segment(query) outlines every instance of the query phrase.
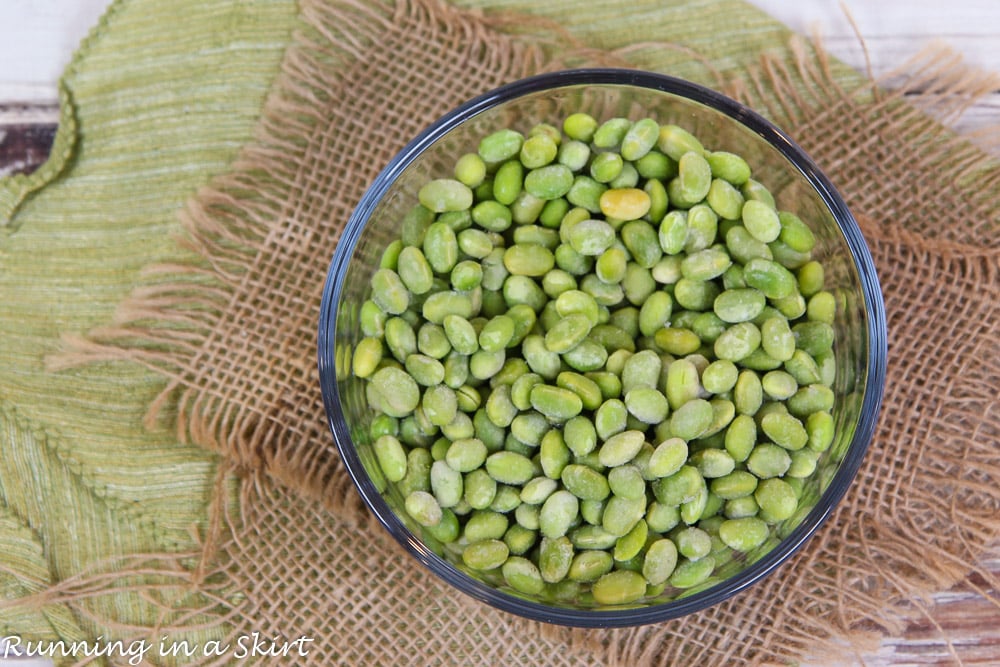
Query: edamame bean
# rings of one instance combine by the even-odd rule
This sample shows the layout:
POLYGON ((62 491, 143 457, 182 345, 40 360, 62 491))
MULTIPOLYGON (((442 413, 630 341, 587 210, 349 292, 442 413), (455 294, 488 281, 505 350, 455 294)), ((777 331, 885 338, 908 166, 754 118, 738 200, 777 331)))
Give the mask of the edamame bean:
POLYGON ((797 496, 792 486, 785 480, 775 477, 762 480, 755 491, 754 496, 760 508, 760 518, 769 523, 777 523, 789 518, 794 514, 798 506, 797 496))
POLYGON ((746 461, 747 469, 761 480, 778 477, 786 473, 791 463, 791 458, 786 450, 774 444, 765 443, 755 446, 746 461))
POLYGON ((669 477, 678 471, 688 461, 688 449, 687 442, 678 436, 666 439, 656 447, 648 463, 648 473, 655 478, 669 477))
POLYGON ((713 411, 711 404, 704 399, 696 398, 685 403, 672 413, 670 417, 670 428, 671 432, 682 439, 690 441, 698 437, 707 430, 712 421, 713 411))
POLYGON ((423 206, 434 212, 460 211, 471 207, 473 200, 473 194, 470 188, 462 182, 452 179, 436 179, 428 182, 419 190, 418 199, 423 206))
POLYGON ((379 437, 373 444, 373 448, 380 467, 387 480, 391 482, 399 482, 405 476, 407 463, 406 453, 398 439, 394 436, 387 434, 379 437))
POLYGON ((486 163, 499 163, 518 155, 524 143, 524 138, 522 134, 514 130, 508 129, 501 129, 481 139, 478 148, 478 153, 486 163))
POLYGON ((501 567, 508 557, 510 552, 506 544, 502 540, 491 539, 469 544, 462 553, 463 562, 471 569, 483 571, 491 570, 501 567))
POLYGON ((436 525, 442 520, 442 509, 433 495, 425 491, 415 491, 406 496, 404 504, 407 513, 421 525, 427 527, 436 525))
POLYGON ((620 466, 632 460, 638 452, 645 440, 644 432, 636 430, 628 430, 616 434, 605 440, 604 444, 599 449, 598 454, 601 464, 609 467, 620 466))
POLYGON ((559 490, 548 496, 540 510, 539 517, 539 530, 545 538, 554 539, 564 536, 579 513, 579 501, 576 495, 566 490, 559 490))
POLYGON ((767 524, 761 519, 754 517, 747 517, 743 518, 730 519, 721 523, 719 527, 719 536, 725 545, 737 551, 746 553, 762 545, 767 539, 769 532, 767 524))

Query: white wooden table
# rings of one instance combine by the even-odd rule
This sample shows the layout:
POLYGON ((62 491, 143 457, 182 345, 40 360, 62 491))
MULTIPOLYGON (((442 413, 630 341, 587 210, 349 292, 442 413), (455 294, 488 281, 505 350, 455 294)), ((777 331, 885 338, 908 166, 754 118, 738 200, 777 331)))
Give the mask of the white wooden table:
MULTIPOLYGON (((875 76, 890 71, 931 42, 943 42, 962 55, 967 63, 1000 73, 1000 0, 845 0, 842 6, 829 0, 749 0, 801 34, 819 33, 830 52, 863 72, 869 67, 875 76), (859 33, 864 38, 868 60, 858 38, 859 33)), ((58 120, 56 82, 75 48, 111 0, 0 0, 0 146, 5 139, 5 127, 14 124, 53 124, 58 120)), ((953 664, 1000 665, 1000 603, 958 590, 938 594, 931 619, 911 625, 901 636, 886 640, 876 655, 865 656, 866 665, 932 665, 953 664), (952 636, 952 647, 943 644, 938 627, 952 636)), ((970 108, 955 126, 960 132, 1000 126, 1000 89, 970 108)), ((1000 548, 982 561, 985 567, 1000 578, 1000 548)), ((0 666, 32 667, 40 663, 4 660, 0 651, 0 666)))

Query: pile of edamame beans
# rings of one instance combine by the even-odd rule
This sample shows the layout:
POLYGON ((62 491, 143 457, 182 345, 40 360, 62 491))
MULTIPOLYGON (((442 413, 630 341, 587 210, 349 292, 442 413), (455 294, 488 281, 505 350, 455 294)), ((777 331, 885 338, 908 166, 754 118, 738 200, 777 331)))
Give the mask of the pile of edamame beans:
POLYGON ((816 238, 793 212, 779 211, 771 194, 737 153, 709 150, 687 130, 649 118, 599 120, 576 112, 557 126, 540 123, 525 133, 505 128, 482 138, 477 151, 461 156, 449 177, 429 181, 419 190, 419 204, 400 221, 400 237, 386 248, 359 317, 363 336, 353 353, 353 374, 365 380, 367 401, 376 413, 369 431, 382 473, 403 497, 406 512, 455 563, 526 596, 600 607, 680 594, 720 578, 726 564, 755 557, 778 541, 780 526, 798 511, 803 487, 834 438, 834 295, 824 288, 824 267, 811 256, 816 238))

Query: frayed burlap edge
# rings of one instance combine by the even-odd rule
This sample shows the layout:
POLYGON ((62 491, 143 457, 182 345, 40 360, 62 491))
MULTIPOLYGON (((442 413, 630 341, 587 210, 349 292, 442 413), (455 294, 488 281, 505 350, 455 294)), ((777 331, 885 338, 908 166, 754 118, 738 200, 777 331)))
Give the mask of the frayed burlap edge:
MULTIPOLYGON (((196 351, 203 337, 210 334, 216 312, 226 308, 247 262, 251 261, 284 202, 266 199, 269 183, 291 177, 288 169, 301 146, 294 141, 295 134, 320 119, 302 113, 309 105, 285 107, 287 100, 271 100, 281 114, 262 120, 263 143, 246 149, 230 175, 217 180, 196 199, 183 217, 187 245, 197 257, 191 265, 158 267, 149 273, 178 278, 140 290, 120 309, 116 326, 67 340, 67 353, 52 359, 52 368, 98 360, 129 359, 146 365, 169 377, 168 386, 150 412, 150 424, 180 396, 177 418, 178 434, 219 451, 221 442, 244 436, 238 411, 220 410, 212 424, 192 424, 184 404, 199 402, 197 387, 186 387, 179 361, 196 351)), ((949 180, 963 187, 978 178, 983 186, 968 197, 983 232, 994 222, 989 197, 1000 177, 978 150, 925 117, 904 91, 925 88, 928 81, 941 82, 941 68, 918 72, 902 92, 886 95, 873 85, 846 92, 837 85, 821 51, 795 40, 796 61, 789 63, 772 56, 749 68, 748 77, 733 83, 727 92, 754 105, 790 129, 816 122, 817 117, 847 100, 902 131, 927 147, 929 158, 941 160, 949 180)), ((652 627, 610 632, 600 639, 588 631, 546 627, 547 633, 574 646, 606 652, 609 664, 655 664, 664 627, 652 627)), ((898 595, 888 613, 874 605, 867 608, 883 629, 898 631, 912 610, 911 598, 921 599, 958 581, 976 566, 972 552, 943 563, 939 575, 916 586, 897 581, 898 595)), ((852 647, 870 648, 881 630, 816 624, 814 636, 806 632, 788 654, 806 658, 816 646, 838 653, 844 650, 844 630, 852 647)), ((944 118, 985 91, 984 78, 952 76, 949 84, 936 88, 929 110, 944 118)), ((236 447, 248 457, 235 456, 234 466, 246 475, 246 484, 260 484, 252 456, 257 446, 251 441, 236 447)), ((525 74, 547 68, 540 52, 524 46, 531 55, 525 74)), ((316 57, 351 57, 351 40, 345 41, 343 53, 326 53, 316 57)), ((290 88, 307 103, 317 90, 290 88)), ((365 20, 378 21, 386 19, 358 5, 365 20)), ((985 528, 982 538, 996 537, 997 526, 985 528)), ((289 72, 306 65, 289 57, 289 72)), ((279 469, 290 463, 276 460, 268 469, 279 469)), ((793 592, 796 579, 789 577, 785 591, 793 592)), ((302 488, 303 480, 286 480, 294 488, 302 488)), ((762 665, 779 659, 759 655, 762 665)), ((865 210, 864 197, 851 204, 865 210)), ((698 658, 698 651, 685 657, 698 658)))

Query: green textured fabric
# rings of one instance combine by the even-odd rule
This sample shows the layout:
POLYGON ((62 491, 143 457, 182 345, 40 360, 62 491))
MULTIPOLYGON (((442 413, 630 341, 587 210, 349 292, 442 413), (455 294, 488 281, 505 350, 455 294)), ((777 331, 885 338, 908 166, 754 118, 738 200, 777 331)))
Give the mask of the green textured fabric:
POLYGON ((115 569, 114 559, 138 553, 179 552, 194 549, 215 475, 216 458, 198 447, 178 444, 175 434, 144 426, 143 417, 163 378, 136 364, 104 364, 55 373, 45 369, 45 356, 59 348, 60 335, 107 324, 123 296, 150 279, 141 269, 152 263, 168 262, 184 253, 173 238, 178 210, 210 176, 225 169, 250 136, 297 16, 292 2, 158 0, 154 2, 116 1, 80 48, 62 81, 63 117, 52 159, 32 177, 0 180, 0 217, 20 207, 0 228, 0 544, 0 631, 33 638, 74 640, 111 633, 122 624, 156 622, 148 606, 128 592, 117 592, 73 604, 31 609, 27 597, 49 584, 115 569))
MULTIPOLYGON (((40 639, 118 636, 126 625, 155 625, 157 609, 126 590, 77 601, 47 600, 43 607, 34 596, 47 587, 114 570, 117 559, 145 553, 184 554, 198 549, 217 460, 202 449, 180 444, 174 434, 142 423, 146 410, 164 384, 162 376, 137 364, 108 363, 55 372, 45 367, 45 357, 59 349, 60 336, 111 325, 117 305, 134 290, 157 281, 142 268, 181 259, 186 251, 175 242, 178 210, 211 176, 225 171, 248 140, 297 19, 294 0, 117 0, 78 52, 63 81, 63 124, 54 157, 34 178, 0 181, 0 538, 7 547, 0 557, 0 632, 40 639)), ((459 0, 457 4, 489 11, 517 11, 558 20, 586 47, 612 50, 628 47, 631 63, 712 85, 765 54, 788 51, 789 30, 740 0, 703 0, 665 3, 659 0, 557 0, 540 4, 526 0, 459 0)), ((834 65, 835 76, 846 86, 861 79, 845 66, 834 65)))

